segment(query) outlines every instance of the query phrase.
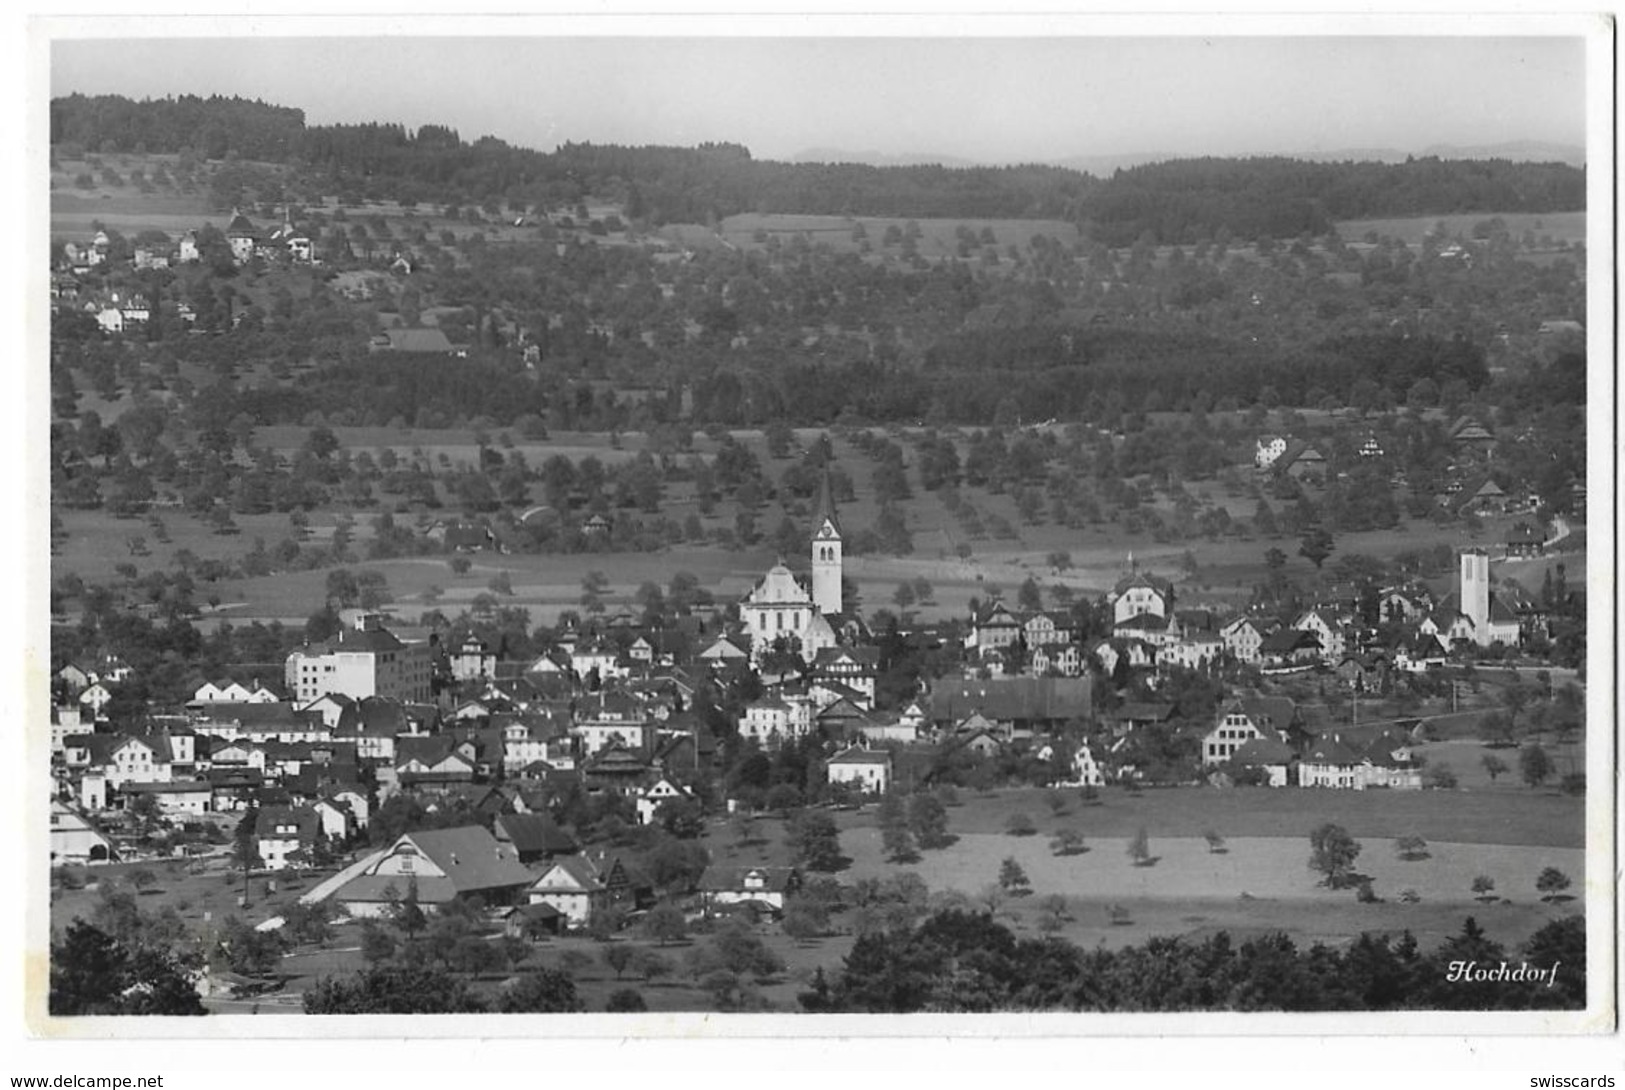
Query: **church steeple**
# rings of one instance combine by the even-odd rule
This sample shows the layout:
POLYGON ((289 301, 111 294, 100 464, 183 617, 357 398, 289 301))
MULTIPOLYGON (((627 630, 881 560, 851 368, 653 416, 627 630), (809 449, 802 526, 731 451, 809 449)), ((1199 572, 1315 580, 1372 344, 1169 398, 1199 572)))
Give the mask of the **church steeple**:
POLYGON ((823 473, 815 516, 812 543, 812 595, 815 608, 824 615, 837 614, 843 612, 842 565, 842 544, 829 471, 827 465, 823 473))
POLYGON ((826 464, 821 475, 820 489, 815 510, 814 520, 815 532, 821 532, 827 523, 836 536, 839 537, 839 527, 834 499, 830 472, 826 464))

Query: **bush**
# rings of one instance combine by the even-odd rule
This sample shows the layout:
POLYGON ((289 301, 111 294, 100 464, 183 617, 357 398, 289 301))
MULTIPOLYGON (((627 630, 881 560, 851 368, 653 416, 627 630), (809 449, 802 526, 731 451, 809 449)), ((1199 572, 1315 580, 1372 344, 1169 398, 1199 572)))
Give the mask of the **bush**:
POLYGON ((647 1004, 642 995, 638 990, 631 988, 624 988, 614 991, 608 998, 605 1009, 608 1013, 634 1013, 647 1011, 647 1004))
POLYGON ((1018 812, 1011 815, 1006 824, 1006 832, 1012 836, 1028 836, 1036 834, 1037 826, 1031 817, 1023 812, 1018 812))

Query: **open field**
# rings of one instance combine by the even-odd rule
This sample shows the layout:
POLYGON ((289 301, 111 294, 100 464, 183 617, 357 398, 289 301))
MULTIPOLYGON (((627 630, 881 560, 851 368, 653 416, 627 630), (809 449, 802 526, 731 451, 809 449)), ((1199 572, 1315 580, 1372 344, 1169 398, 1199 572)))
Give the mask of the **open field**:
MULTIPOLYGON (((1226 838, 1226 851, 1214 855, 1201 837, 1150 838, 1155 865, 1135 867, 1126 854, 1128 837, 1085 838, 1089 851, 1061 858, 1050 853, 1047 828, 1037 836, 1015 837, 1002 834, 966 833, 946 849, 924 853, 920 862, 903 867, 885 861, 878 829, 855 830, 842 838, 842 848, 854 861, 842 878, 884 877, 902 870, 915 870, 932 889, 957 889, 973 895, 997 879, 1001 860, 1013 857, 1027 873, 1037 894, 1059 893, 1069 897, 1121 898, 1176 901, 1198 898, 1225 900, 1244 897, 1303 902, 1311 914, 1321 905, 1351 900, 1351 890, 1331 890, 1317 884, 1320 876, 1308 868, 1309 836, 1226 838)), ((1583 849, 1453 843, 1429 840, 1431 858, 1417 862, 1400 861, 1391 840, 1367 838, 1357 864, 1358 871, 1371 877, 1378 895, 1393 899, 1401 889, 1415 889, 1424 900, 1474 904, 1470 886, 1476 876, 1487 875, 1496 880, 1498 894, 1514 901, 1540 901, 1533 884, 1543 868, 1556 865, 1579 884, 1585 862, 1583 849)))
MULTIPOLYGON (((1076 826, 1088 839, 1132 836, 1142 826, 1152 839, 1200 837, 1211 829, 1227 839, 1287 836, 1306 838, 1314 827, 1327 821, 1343 825, 1354 838, 1384 839, 1414 834, 1442 842, 1579 849, 1584 846, 1584 799, 1550 791, 1507 787, 1506 780, 1494 791, 1355 791, 1253 788, 1216 789, 1205 787, 1153 789, 1134 793, 1115 788, 1100 789, 1097 806, 1081 802, 1078 790, 1067 790, 1067 809, 1061 818, 1052 817, 1044 790, 1014 789, 983 795, 960 790, 961 805, 949 809, 949 830, 956 834, 1003 834, 1011 813, 1028 813, 1046 835, 1059 825, 1076 826)), ((841 815, 849 828, 873 825, 874 817, 867 811, 841 815)))

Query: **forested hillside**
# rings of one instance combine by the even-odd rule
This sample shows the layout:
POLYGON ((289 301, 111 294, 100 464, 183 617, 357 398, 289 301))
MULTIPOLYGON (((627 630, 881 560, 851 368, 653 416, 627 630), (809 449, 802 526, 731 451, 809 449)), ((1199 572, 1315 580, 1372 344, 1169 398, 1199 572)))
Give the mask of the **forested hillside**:
POLYGON ((1223 235, 1238 239, 1322 234, 1337 219, 1492 211, 1575 211, 1584 207, 1585 172, 1562 164, 1424 159, 1400 163, 1314 163, 1280 158, 1175 160, 1117 172, 1107 180, 1064 168, 1040 165, 951 169, 938 166, 875 167, 857 164, 798 164, 757 160, 740 144, 708 144, 690 148, 566 144, 551 153, 524 149, 487 135, 471 142, 444 126, 426 125, 414 131, 389 123, 307 126, 302 111, 242 99, 194 96, 137 102, 121 97, 72 95, 51 102, 52 143, 105 151, 192 152, 215 160, 226 156, 288 164, 310 185, 349 199, 388 199, 412 203, 504 202, 518 206, 569 207, 589 196, 616 201, 634 222, 707 222, 750 211, 882 216, 1059 218, 1073 222, 1106 245, 1126 245, 1144 237, 1161 244, 1186 244, 1223 235))

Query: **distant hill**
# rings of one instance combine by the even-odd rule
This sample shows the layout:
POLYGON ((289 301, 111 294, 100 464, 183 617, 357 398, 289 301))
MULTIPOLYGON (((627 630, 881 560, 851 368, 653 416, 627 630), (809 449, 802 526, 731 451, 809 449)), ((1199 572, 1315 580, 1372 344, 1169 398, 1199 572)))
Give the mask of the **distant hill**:
POLYGON ((1299 152, 1295 157, 1316 162, 1366 161, 1401 164, 1409 158, 1436 158, 1448 160, 1483 160, 1498 159, 1513 162, 1545 163, 1554 162, 1582 169, 1586 162, 1585 150, 1579 146, 1530 140, 1521 140, 1488 145, 1462 145, 1432 144, 1416 153, 1393 148, 1357 148, 1299 152))
POLYGON ((878 168, 939 165, 947 168, 962 169, 988 165, 975 160, 929 153, 884 153, 872 150, 854 151, 831 148, 817 147, 800 151, 788 157, 785 161, 794 164, 859 164, 878 168))

